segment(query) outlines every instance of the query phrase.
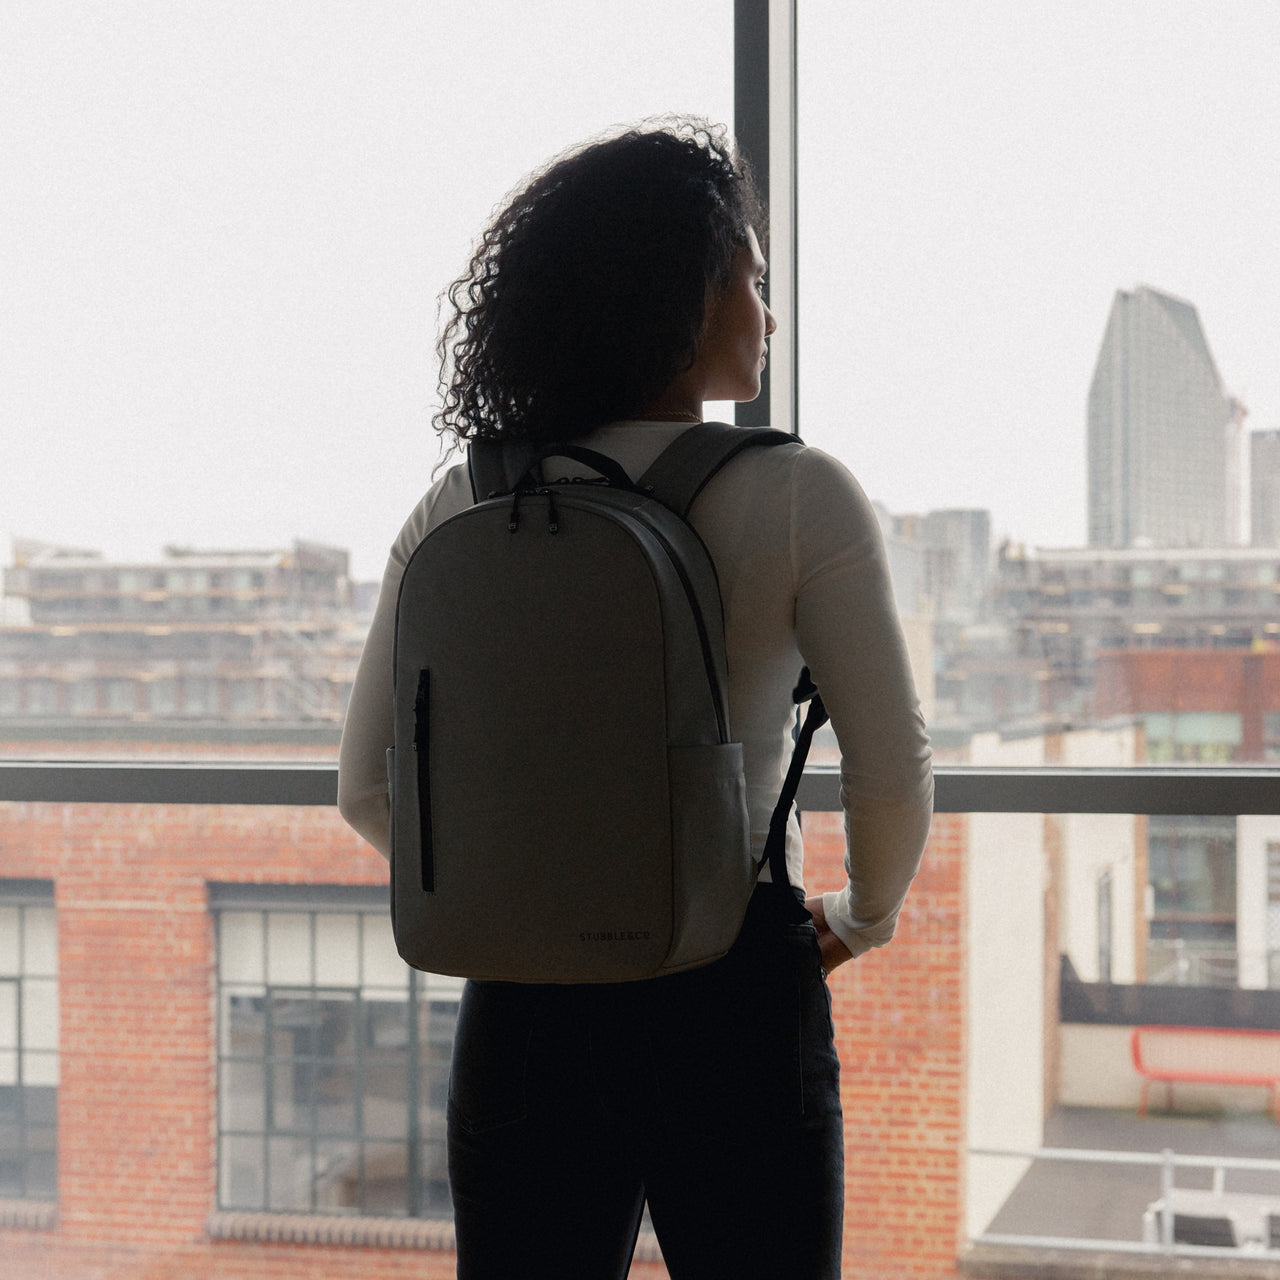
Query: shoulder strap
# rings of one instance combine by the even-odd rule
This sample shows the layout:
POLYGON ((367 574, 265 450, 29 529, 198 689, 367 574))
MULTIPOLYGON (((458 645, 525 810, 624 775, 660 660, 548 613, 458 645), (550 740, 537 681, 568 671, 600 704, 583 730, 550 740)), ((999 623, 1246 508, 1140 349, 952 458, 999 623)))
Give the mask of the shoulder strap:
POLYGON ((685 518, 698 494, 723 466, 745 448, 753 446, 770 446, 798 442, 798 437, 772 428, 739 428, 725 423, 709 422, 692 426, 681 434, 662 452, 636 484, 639 489, 650 492, 668 508, 685 518))
MULTIPOLYGON (((679 435, 659 456, 641 478, 636 487, 652 493, 663 504, 684 518, 701 490, 724 465, 746 447, 798 443, 798 437, 772 428, 738 428, 726 423, 711 422, 694 425, 679 435)), ((482 501, 495 493, 508 493, 544 451, 532 443, 474 439, 467 447, 468 471, 474 502, 482 501)))

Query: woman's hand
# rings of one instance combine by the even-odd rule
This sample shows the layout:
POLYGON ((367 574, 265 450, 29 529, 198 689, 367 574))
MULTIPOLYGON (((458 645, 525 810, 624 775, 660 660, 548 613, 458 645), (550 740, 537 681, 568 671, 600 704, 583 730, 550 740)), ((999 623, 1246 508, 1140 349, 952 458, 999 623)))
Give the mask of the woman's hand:
POLYGON ((842 941, 832 932, 826 922, 822 895, 816 895, 806 898, 805 906, 811 915, 818 934, 823 969, 829 973, 840 965, 854 958, 852 954, 842 941))

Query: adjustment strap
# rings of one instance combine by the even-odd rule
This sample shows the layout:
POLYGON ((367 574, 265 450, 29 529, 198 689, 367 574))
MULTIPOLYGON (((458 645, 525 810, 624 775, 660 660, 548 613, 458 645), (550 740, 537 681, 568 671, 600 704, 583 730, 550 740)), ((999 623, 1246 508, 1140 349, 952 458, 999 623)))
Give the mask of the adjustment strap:
MULTIPOLYGON (((771 818, 766 844, 758 865, 759 871, 767 862, 774 884, 790 887, 785 854, 786 829, 815 732, 830 719, 806 666, 802 671, 792 698, 798 703, 808 700, 810 705, 797 736, 783 786, 771 818)), ((797 900, 794 922, 799 923, 810 917, 797 900)))

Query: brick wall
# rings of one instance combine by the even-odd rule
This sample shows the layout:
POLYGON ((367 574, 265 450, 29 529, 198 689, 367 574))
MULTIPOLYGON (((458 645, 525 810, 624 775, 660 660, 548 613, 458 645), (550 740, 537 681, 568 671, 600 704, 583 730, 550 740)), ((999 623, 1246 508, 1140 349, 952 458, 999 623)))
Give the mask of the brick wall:
MULTIPOLYGON (((963 815, 936 815, 923 864, 891 944, 835 971, 830 980, 841 1065, 846 1144, 844 1276, 861 1280, 943 1280, 954 1275, 964 1224, 965 1005, 965 871, 968 819, 963 815)), ((843 827, 839 814, 814 814, 804 817, 808 891, 836 889, 843 883, 843 827)))
MULTIPOLYGON (((353 1247, 209 1240, 206 1223, 215 1201, 214 951, 206 882, 378 884, 386 866, 327 809, 167 805, 76 805, 0 803, 0 875, 54 880, 59 932, 61 1009, 60 1186, 57 1225, 48 1231, 0 1229, 3 1274, 21 1280, 191 1280, 280 1277, 438 1280, 455 1272, 451 1253, 411 1248, 353 1247)), ((831 983, 842 1063, 848 1161, 844 1274, 878 1280, 950 1277, 962 1221, 964 818, 939 817, 926 861, 893 945, 835 973, 831 983)), ((833 814, 806 818, 810 888, 838 886, 843 835, 833 814)), ((660 1280, 666 1273, 659 1263, 636 1263, 635 1280, 660 1280)))

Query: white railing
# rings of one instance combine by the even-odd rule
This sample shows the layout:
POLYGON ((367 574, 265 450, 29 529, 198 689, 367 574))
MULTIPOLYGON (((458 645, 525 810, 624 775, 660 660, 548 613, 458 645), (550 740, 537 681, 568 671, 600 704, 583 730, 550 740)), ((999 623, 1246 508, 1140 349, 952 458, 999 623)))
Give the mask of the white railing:
POLYGON ((988 1232, 973 1237, 972 1244, 1189 1257, 1247 1258, 1280 1261, 1280 1191, 1270 1196, 1247 1192, 1229 1192, 1225 1190, 1226 1172, 1233 1170, 1280 1174, 1280 1160, 1254 1158, 1180 1155, 1168 1149, 1158 1153, 1113 1151, 1079 1148, 1010 1149, 981 1147, 968 1150, 971 1156, 1005 1157, 1033 1161, 1069 1161, 1082 1163, 1158 1167, 1160 1171, 1160 1196, 1149 1204, 1134 1231, 1142 1234, 1137 1240, 988 1232), (1185 1243, 1174 1240, 1179 1216, 1220 1220, 1236 1240, 1233 1246, 1185 1243), (1207 1169, 1213 1172, 1213 1187, 1209 1191, 1178 1187, 1174 1181, 1177 1169, 1207 1169))

